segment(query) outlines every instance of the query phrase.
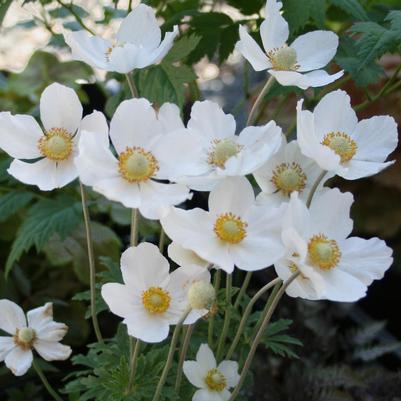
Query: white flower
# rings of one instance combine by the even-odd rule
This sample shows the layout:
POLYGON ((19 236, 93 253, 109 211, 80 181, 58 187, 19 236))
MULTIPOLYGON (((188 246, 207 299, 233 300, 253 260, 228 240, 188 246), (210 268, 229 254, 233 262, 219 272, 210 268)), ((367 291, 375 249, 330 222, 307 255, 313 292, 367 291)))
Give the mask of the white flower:
MULTIPOLYGON (((210 281, 210 273, 205 269, 201 269, 197 266, 191 265, 180 268, 169 274, 169 264, 167 260, 159 251, 155 245, 148 243, 142 243, 136 247, 130 247, 121 255, 121 268, 124 284, 110 283, 103 285, 101 292, 104 299, 113 313, 123 318, 128 330, 129 335, 150 343, 162 342, 168 335, 170 325, 177 324, 189 307, 188 290, 192 283, 199 280, 210 281)), ((191 324, 209 311, 203 310, 192 310, 183 324, 191 324)))
POLYGON ((0 362, 5 361, 6 366, 11 370, 14 375, 21 376, 25 374, 31 366, 33 361, 32 348, 46 361, 63 360, 68 359, 71 353, 71 347, 59 343, 65 335, 68 329, 66 325, 62 323, 53 322, 53 309, 51 303, 47 303, 43 306, 29 311, 26 318, 22 309, 15 303, 3 298, 0 302, 0 329, 11 335, 13 337, 0 336, 0 362))
POLYGON ((310 192, 311 188, 322 171, 316 163, 311 159, 304 156, 300 151, 296 140, 286 143, 286 139, 283 137, 283 143, 279 151, 274 155, 259 169, 254 174, 255 179, 262 191, 257 197, 257 203, 270 202, 277 205, 283 202, 288 202, 292 192, 297 191, 301 199, 306 201, 310 192))
POLYGON ((140 69, 159 62, 168 52, 171 48, 174 40, 178 33, 178 27, 174 26, 173 32, 167 32, 163 41, 161 41, 161 31, 158 25, 154 12, 152 8, 143 4, 140 4, 124 18, 118 31, 113 41, 106 40, 98 36, 90 36, 86 31, 70 32, 64 34, 65 41, 71 47, 73 59, 83 61, 94 67, 108 71, 113 71, 121 73, 127 73, 135 69, 140 69))
POLYGON ((202 258, 220 267, 230 274, 233 270, 235 265, 241 269, 249 271, 258 270, 269 266, 284 255, 284 250, 280 239, 281 219, 281 208, 256 206, 253 188, 245 177, 231 177, 224 180, 211 191, 209 198, 209 212, 198 208, 190 210, 172 208, 169 214, 161 219, 161 224, 169 237, 186 249, 192 250, 202 258))
POLYGON ((315 108, 313 113, 302 109, 302 100, 298 102, 297 111, 297 137, 302 153, 316 161, 322 169, 332 172, 346 179, 351 180, 369 176, 377 173, 393 163, 385 161, 389 154, 396 148, 398 141, 397 124, 391 116, 377 116, 359 121, 351 106, 349 96, 343 90, 337 90, 323 97, 315 108))
POLYGON ((234 117, 230 114, 225 114, 218 104, 210 101, 196 101, 192 108, 191 117, 188 123, 188 139, 187 149, 182 150, 186 155, 185 167, 176 180, 187 184, 192 189, 203 191, 210 191, 217 182, 227 176, 243 176, 253 172, 258 168, 273 154, 277 151, 281 143, 281 129, 273 120, 264 126, 256 127, 246 127, 240 134, 236 135, 236 123, 234 117))
POLYGON ((238 383, 240 377, 238 373, 238 363, 234 361, 223 361, 217 366, 216 360, 211 350, 207 344, 202 344, 199 349, 196 356, 196 361, 185 361, 183 367, 183 371, 189 382, 199 389, 194 394, 192 401, 228 401, 231 395, 229 389, 235 387, 238 383))
POLYGON ((287 249, 286 257, 275 264, 276 273, 284 280, 290 277, 293 272, 300 271, 300 276, 287 288, 287 294, 293 297, 299 297, 312 300, 321 299, 344 302, 353 302, 365 296, 368 287, 375 279, 381 279, 392 262, 392 250, 386 246, 384 241, 374 238, 367 240, 356 237, 347 238, 352 231, 353 223, 349 215, 353 197, 351 193, 342 193, 337 189, 328 189, 313 200, 309 210, 299 198, 297 193, 293 193, 283 220, 283 226, 282 239, 287 249))
POLYGON ((167 251, 170 258, 172 260, 179 266, 192 265, 197 265, 206 269, 210 264, 209 262, 202 258, 193 251, 189 249, 186 249, 176 242, 172 242, 168 247, 167 251))
POLYGON ((72 89, 54 82, 43 91, 40 101, 40 114, 43 130, 32 116, 24 115, 12 115, 8 112, 0 112, 0 147, 14 159, 8 170, 9 174, 18 180, 26 184, 36 185, 42 190, 46 191, 62 187, 77 178, 78 174, 74 164, 74 158, 77 153, 77 145, 81 128, 85 126, 92 119, 93 115, 87 116, 82 121, 82 107, 77 95, 72 89), (21 160, 36 160, 27 162, 21 160))
POLYGON ((304 89, 311 87, 318 87, 326 85, 334 81, 343 75, 342 71, 332 75, 321 69, 329 63, 336 53, 338 45, 338 37, 335 33, 328 31, 315 31, 299 36, 291 45, 287 45, 289 33, 288 24, 281 14, 282 3, 275 0, 267 0, 265 11, 266 17, 260 27, 260 33, 264 49, 263 51, 256 42, 248 33, 245 27, 240 26, 239 31, 240 38, 235 47, 251 64, 256 71, 266 70, 282 85, 288 86, 294 85, 304 89))
POLYGON ((182 136, 180 132, 172 132, 167 136, 166 131, 171 128, 171 124, 177 124, 178 107, 167 103, 161 107, 157 116, 155 111, 146 99, 131 99, 122 102, 118 107, 110 123, 110 138, 118 157, 115 157, 109 146, 108 129, 104 116, 103 121, 96 130, 82 132, 76 164, 82 182, 86 185, 93 186, 94 190, 102 194, 110 200, 118 201, 128 208, 138 208, 143 215, 150 219, 159 219, 168 209, 172 205, 176 205, 191 197, 189 190, 185 185, 164 183, 157 181, 169 179, 175 170, 180 167, 180 148, 173 145, 181 140, 177 136, 182 136))

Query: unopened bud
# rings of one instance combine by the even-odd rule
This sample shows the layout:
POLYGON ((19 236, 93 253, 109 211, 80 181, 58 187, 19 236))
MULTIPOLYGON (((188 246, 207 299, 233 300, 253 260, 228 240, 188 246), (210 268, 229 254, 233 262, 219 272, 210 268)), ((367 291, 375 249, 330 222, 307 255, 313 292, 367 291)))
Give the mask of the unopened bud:
POLYGON ((215 290, 213 286, 209 283, 204 281, 198 281, 193 283, 189 289, 188 294, 188 298, 190 305, 192 309, 210 309, 214 302, 216 297, 215 290))

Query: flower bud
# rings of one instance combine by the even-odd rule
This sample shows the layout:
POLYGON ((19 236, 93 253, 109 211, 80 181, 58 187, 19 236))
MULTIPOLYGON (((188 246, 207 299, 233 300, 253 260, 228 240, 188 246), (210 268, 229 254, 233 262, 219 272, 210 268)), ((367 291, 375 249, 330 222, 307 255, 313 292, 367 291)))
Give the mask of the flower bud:
POLYGON ((188 298, 190 305, 192 309, 209 309, 213 304, 215 300, 216 296, 214 287, 210 283, 203 281, 198 281, 193 283, 189 289, 188 294, 188 298))

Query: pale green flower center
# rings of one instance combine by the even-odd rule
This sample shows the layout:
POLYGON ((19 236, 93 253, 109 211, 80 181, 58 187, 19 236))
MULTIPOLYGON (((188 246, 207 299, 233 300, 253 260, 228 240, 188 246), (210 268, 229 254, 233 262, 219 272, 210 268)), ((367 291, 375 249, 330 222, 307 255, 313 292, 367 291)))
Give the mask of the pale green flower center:
POLYGON ((69 158, 72 152, 73 147, 73 143, 72 136, 65 130, 61 128, 53 128, 45 133, 46 134, 39 139, 38 146, 41 154, 51 160, 57 161, 61 161, 65 160, 69 158))
POLYGON ((204 380, 206 385, 208 386, 209 390, 219 392, 223 391, 226 387, 227 383, 225 376, 217 369, 216 368, 209 370, 204 380))
POLYGON ((208 160, 209 164, 220 167, 220 168, 224 168, 225 163, 229 158, 238 154, 242 147, 242 146, 236 143, 230 139, 223 139, 221 140, 217 139, 213 141, 213 146, 212 150, 209 154, 209 158, 208 160))
POLYGON ((341 159, 341 163, 344 163, 352 159, 355 154, 357 150, 357 145, 355 141, 348 135, 342 132, 331 132, 325 136, 322 142, 323 145, 327 146, 335 152, 341 159))
POLYGON ((341 257, 341 253, 337 243, 335 240, 328 239, 324 234, 319 234, 314 236, 309 240, 308 247, 308 254, 310 261, 313 265, 318 267, 324 270, 329 270, 337 266, 339 262, 341 257))
POLYGON ((297 65, 297 55, 296 50, 292 48, 285 45, 286 46, 269 51, 267 55, 271 63, 274 70, 283 71, 294 71, 298 69, 300 65, 297 65))
POLYGON ((29 327, 22 327, 24 328, 17 329, 16 333, 13 338, 15 344, 21 348, 25 350, 27 350, 31 348, 36 338, 36 331, 29 327))
POLYGON ((305 187, 307 178, 304 172, 298 163, 292 162, 294 163, 283 163, 279 165, 273 170, 273 174, 271 180, 277 189, 281 191, 286 195, 290 195, 294 191, 302 192, 305 187))
POLYGON ((119 159, 119 171, 123 178, 130 182, 141 182, 146 181, 152 177, 159 169, 157 160, 155 158, 151 153, 146 151, 142 148, 138 147, 134 147, 132 148, 128 148, 120 154, 119 159))

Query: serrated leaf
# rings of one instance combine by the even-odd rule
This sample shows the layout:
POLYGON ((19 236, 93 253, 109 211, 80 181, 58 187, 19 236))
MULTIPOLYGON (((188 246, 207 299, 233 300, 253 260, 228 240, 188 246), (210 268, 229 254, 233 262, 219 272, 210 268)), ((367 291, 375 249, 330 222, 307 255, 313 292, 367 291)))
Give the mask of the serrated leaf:
POLYGON ((330 3, 341 9, 347 13, 349 15, 360 21, 369 21, 369 17, 364 9, 358 0, 330 0, 330 3))
POLYGON ((14 190, 14 191, 8 193, 4 195, 0 196, 0 222, 4 222, 6 220, 11 216, 15 214, 29 204, 34 197, 34 194, 31 192, 14 190))
POLYGON ((184 58, 185 58, 196 48, 200 41, 201 37, 194 34, 190 35, 184 36, 175 42, 173 46, 164 59, 165 64, 170 63, 178 62, 182 62, 184 58))
POLYGON ((395 343, 381 344, 361 349, 355 351, 354 356, 356 359, 360 359, 364 361, 371 361, 376 359, 388 353, 392 352, 401 348, 401 342, 393 342, 395 343))

